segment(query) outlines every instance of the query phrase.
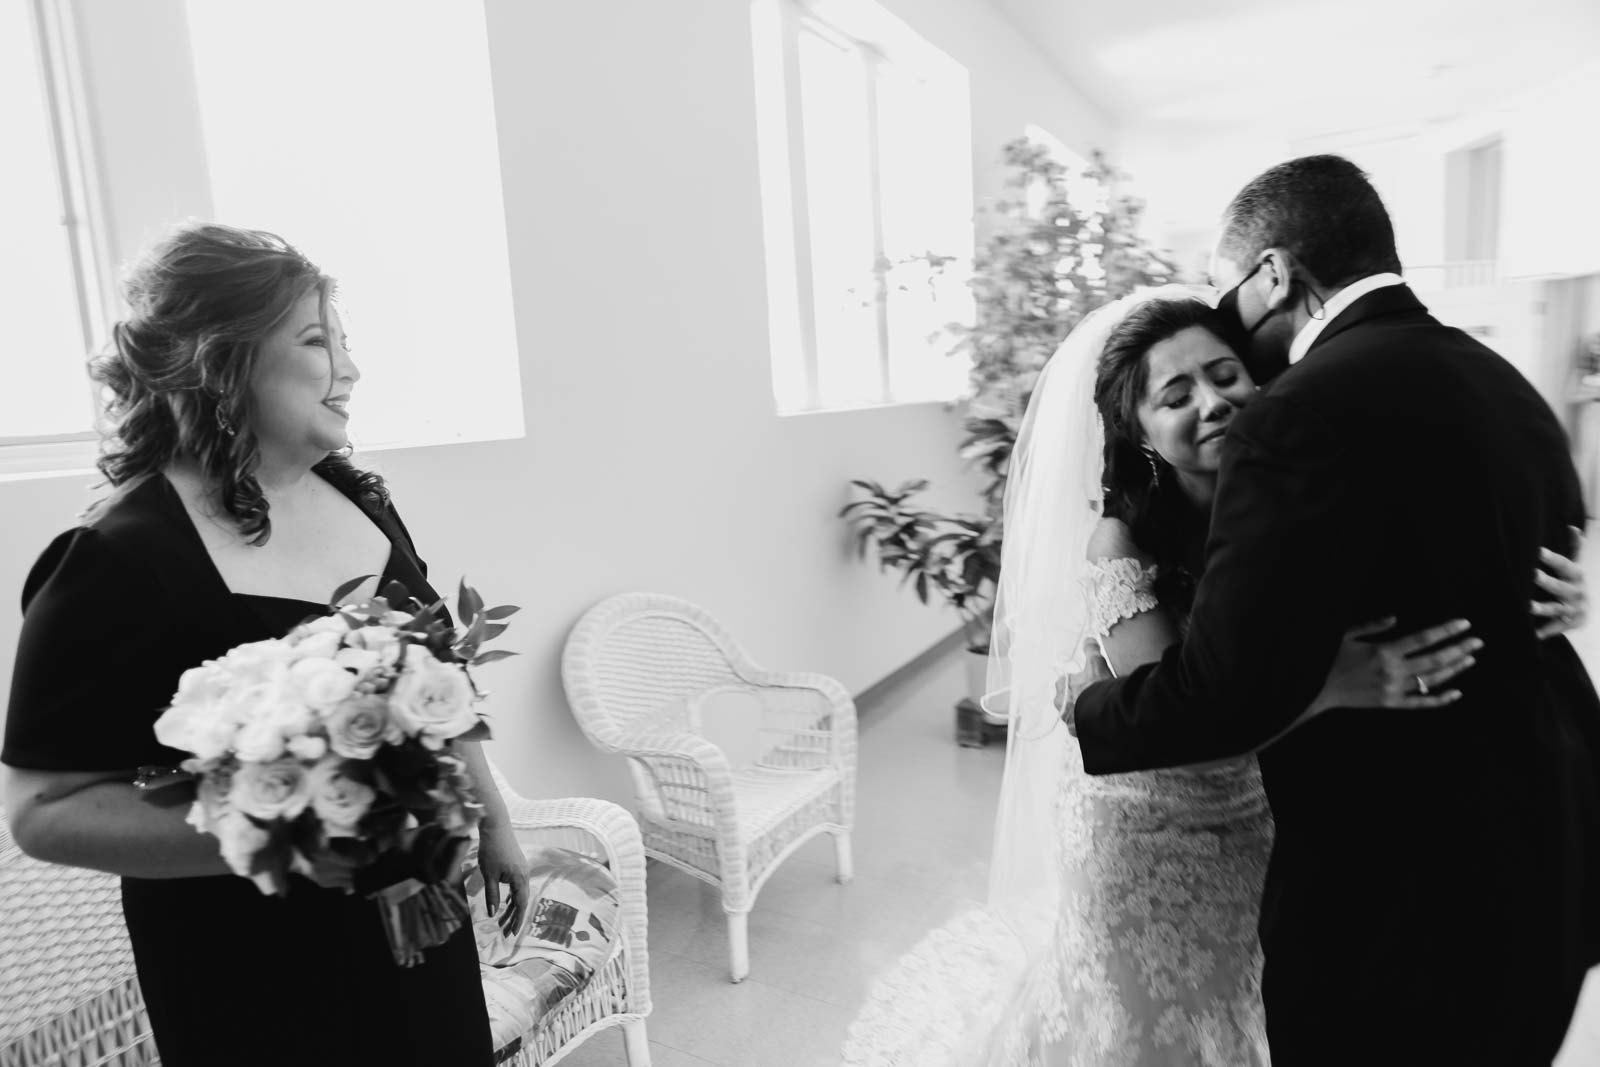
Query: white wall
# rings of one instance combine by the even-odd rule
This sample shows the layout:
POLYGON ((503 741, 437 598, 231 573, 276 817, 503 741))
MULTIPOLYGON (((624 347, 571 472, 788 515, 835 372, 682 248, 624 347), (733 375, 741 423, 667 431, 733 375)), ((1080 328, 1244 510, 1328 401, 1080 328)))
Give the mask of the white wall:
MULTIPOLYGON (((850 555, 845 530, 834 517, 851 476, 934 479, 936 502, 976 508, 976 481, 955 459, 959 416, 932 405, 780 419, 774 416, 768 355, 748 0, 628 0, 562 5, 486 0, 527 431, 525 440, 387 452, 366 459, 389 476, 402 512, 443 589, 464 573, 490 598, 524 605, 501 645, 524 654, 483 670, 498 736, 494 751, 514 783, 532 795, 628 795, 622 770, 583 742, 565 707, 557 669, 563 636, 584 608, 613 591, 651 589, 688 596, 724 619, 759 661, 831 673, 860 692, 954 629, 952 615, 926 607, 850 555)), ((1000 186, 993 164, 1001 144, 1035 122, 1079 150, 1106 141, 1106 123, 988 6, 961 0, 890 0, 888 7, 970 70, 976 185, 980 198, 1000 186)), ((0 600, 13 605, 31 560, 88 498, 80 478, 0 483, 0 600)), ((15 647, 15 608, 0 612, 0 649, 15 647)))
MULTIPOLYGON (((1299 155, 1335 151, 1366 169, 1393 216, 1401 259, 1409 266, 1435 265, 1445 261, 1445 155, 1498 134, 1504 141, 1500 259, 1502 276, 1523 277, 1600 271, 1600 197, 1595 194, 1594 174, 1600 173, 1600 143, 1581 132, 1591 128, 1600 98, 1600 61, 1595 61, 1501 102, 1495 107, 1443 121, 1363 128, 1313 136, 1284 137, 1268 129, 1162 124, 1130 124, 1118 131, 1117 159, 1133 173, 1136 190, 1149 199, 1150 235, 1176 249, 1185 265, 1208 251, 1223 207, 1244 183, 1268 166, 1299 155)), ((1337 115, 1328 115, 1325 125, 1339 128, 1337 115)))

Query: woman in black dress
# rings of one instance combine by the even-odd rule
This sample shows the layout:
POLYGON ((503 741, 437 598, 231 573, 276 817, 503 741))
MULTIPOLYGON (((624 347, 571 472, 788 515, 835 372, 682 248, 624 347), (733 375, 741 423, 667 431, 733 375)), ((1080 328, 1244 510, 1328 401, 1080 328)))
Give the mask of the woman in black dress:
MULTIPOLYGON (((166 1067, 230 1064, 489 1065, 493 1056, 472 931, 464 928, 411 969, 393 962, 374 902, 346 892, 349 872, 317 871, 314 880, 291 874, 288 894, 271 898, 227 869, 215 840, 184 823, 190 796, 143 795, 131 783, 139 765, 176 765, 186 755, 159 745, 151 728, 184 671, 243 642, 277 637, 324 606, 332 589, 358 574, 398 579, 423 601, 437 598, 381 480, 346 459, 345 405, 359 376, 329 300, 333 283, 292 247, 273 235, 207 224, 183 227, 156 248, 128 279, 132 316, 115 327, 115 348, 92 369, 109 391, 108 433, 99 465, 113 489, 76 528, 57 536, 33 567, 23 593, 24 613, 1 761, 7 766, 5 803, 15 841, 36 858, 121 874, 125 916, 159 1052, 166 1067)), ((457 743, 486 807, 479 860, 495 908, 500 882, 509 888, 501 923, 516 929, 525 912, 524 862, 477 743, 457 743)))

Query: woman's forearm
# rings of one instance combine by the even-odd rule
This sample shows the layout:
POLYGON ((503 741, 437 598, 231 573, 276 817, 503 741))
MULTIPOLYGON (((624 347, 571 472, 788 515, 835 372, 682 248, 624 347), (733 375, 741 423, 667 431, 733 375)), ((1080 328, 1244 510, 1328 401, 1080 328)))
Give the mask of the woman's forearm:
POLYGON ((59 795, 52 794, 46 782, 17 781, 19 772, 10 771, 7 795, 11 832, 22 850, 37 859, 129 877, 156 879, 208 876, 229 873, 215 837, 198 832, 184 821, 190 805, 176 800, 186 789, 171 787, 172 800, 155 793, 156 802, 127 782, 99 781, 59 795))
POLYGON ((476 790, 477 799, 485 808, 483 823, 491 827, 504 824, 509 820, 507 808, 496 786, 486 756, 483 751, 481 742, 457 741, 453 747, 465 764, 476 790))

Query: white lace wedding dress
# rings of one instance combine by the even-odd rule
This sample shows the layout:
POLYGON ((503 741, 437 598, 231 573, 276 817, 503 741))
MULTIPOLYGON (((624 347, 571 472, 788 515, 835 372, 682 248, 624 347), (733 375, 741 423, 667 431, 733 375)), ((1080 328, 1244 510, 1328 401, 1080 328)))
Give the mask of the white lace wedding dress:
MULTIPOLYGON (((937 929, 878 981, 851 1029, 842 1055, 848 1067, 1264 1067, 1269 1063, 1260 988, 1261 956, 1255 926, 1273 827, 1253 756, 1208 766, 1099 777, 1083 775, 1076 743, 1069 743, 1056 809, 1062 888, 1051 923, 1022 913, 976 909, 937 929)), ((1118 621, 1157 607, 1151 590, 1154 571, 1128 558, 1094 565, 1091 600, 1101 635, 1118 621)))

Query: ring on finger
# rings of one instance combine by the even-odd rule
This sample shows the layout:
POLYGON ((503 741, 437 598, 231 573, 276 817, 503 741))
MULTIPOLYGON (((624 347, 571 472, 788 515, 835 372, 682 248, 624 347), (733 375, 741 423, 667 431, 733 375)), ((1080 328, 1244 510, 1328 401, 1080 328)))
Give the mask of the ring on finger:
POLYGON ((1425 696, 1429 695, 1431 690, 1423 676, 1419 674, 1414 676, 1417 688, 1416 691, 1418 695, 1425 696))

